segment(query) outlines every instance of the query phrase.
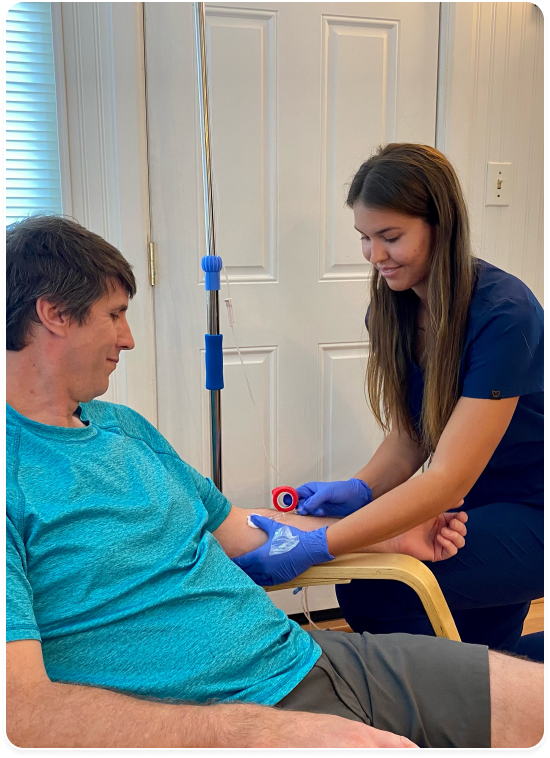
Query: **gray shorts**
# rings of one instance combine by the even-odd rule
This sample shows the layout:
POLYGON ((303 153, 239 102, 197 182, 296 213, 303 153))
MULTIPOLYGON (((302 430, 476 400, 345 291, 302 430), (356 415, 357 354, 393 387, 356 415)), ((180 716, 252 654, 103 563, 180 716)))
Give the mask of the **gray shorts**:
POLYGON ((490 704, 488 647, 453 641, 447 639, 400 633, 371 635, 331 631, 311 631, 311 635, 322 648, 323 653, 313 668, 297 687, 278 703, 276 707, 291 710, 331 714, 360 722, 407 737, 420 747, 437 748, 490 748, 490 704))

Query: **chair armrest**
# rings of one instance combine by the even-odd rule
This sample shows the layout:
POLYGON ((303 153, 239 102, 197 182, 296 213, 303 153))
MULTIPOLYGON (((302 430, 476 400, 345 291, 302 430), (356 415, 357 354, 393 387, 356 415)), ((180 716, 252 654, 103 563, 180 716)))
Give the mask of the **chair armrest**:
POLYGON ((428 567, 420 561, 410 556, 399 554, 360 553, 342 555, 327 563, 315 565, 291 581, 283 584, 264 588, 268 591, 328 584, 347 583, 353 579, 390 579, 404 582, 417 592, 437 636, 460 641, 460 637, 452 616, 442 592, 435 577, 428 567))

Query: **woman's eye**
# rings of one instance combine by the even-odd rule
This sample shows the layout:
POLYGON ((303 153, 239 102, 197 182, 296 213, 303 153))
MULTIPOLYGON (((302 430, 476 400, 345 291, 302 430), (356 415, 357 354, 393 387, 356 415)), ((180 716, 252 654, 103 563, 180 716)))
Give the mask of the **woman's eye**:
POLYGON ((399 236, 396 237, 391 239, 385 238, 384 239, 385 242, 391 243, 396 242, 399 238, 399 236))
POLYGON ((366 236, 361 236, 361 241, 369 241, 369 238, 366 236))

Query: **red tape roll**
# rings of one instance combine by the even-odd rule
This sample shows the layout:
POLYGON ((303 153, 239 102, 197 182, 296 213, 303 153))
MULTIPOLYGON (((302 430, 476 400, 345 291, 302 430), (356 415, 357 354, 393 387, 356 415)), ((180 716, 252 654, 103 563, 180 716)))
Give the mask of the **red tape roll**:
POLYGON ((299 499, 297 491, 291 487, 284 486, 282 487, 277 487, 272 490, 272 501, 275 508, 280 511, 287 512, 294 510, 296 507, 299 499), (291 495, 292 501, 288 506, 284 501, 284 495, 291 495))

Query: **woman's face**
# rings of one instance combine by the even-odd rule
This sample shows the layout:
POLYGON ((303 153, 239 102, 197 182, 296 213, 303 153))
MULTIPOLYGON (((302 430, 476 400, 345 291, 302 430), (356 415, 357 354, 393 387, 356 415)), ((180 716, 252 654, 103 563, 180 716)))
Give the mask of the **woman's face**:
POLYGON ((368 207, 358 201, 353 206, 356 230, 361 234, 362 252, 367 261, 377 268, 381 276, 385 278, 391 290, 398 291, 413 289, 421 299, 425 300, 427 279, 429 268, 429 259, 434 237, 435 228, 429 225, 424 219, 399 213, 391 210, 381 210, 368 207))

